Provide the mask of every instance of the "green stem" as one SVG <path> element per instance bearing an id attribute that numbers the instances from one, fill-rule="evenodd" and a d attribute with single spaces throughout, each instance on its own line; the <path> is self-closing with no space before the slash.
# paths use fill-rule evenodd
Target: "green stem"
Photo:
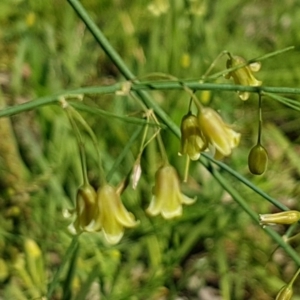
<path id="1" fill-rule="evenodd" d="M 159 147 L 159 151 L 160 150 L 163 162 L 163 164 L 168 164 L 169 162 L 168 163 L 168 158 L 164 144 L 162 140 L 162 138 L 160 132 L 157 135 L 157 139 Z"/>
<path id="2" fill-rule="evenodd" d="M 170 120 L 167 114 L 154 102 L 152 102 L 148 94 L 143 91 L 148 90 L 184 90 L 186 87 L 193 91 L 203 90 L 220 91 L 231 91 L 238 92 L 236 91 L 256 93 L 262 93 L 272 98 L 289 106 L 294 109 L 299 110 L 300 103 L 298 101 L 275 95 L 271 95 L 280 93 L 285 94 L 300 94 L 300 88 L 282 87 L 273 87 L 261 86 L 257 87 L 228 84 L 202 83 L 198 80 L 179 80 L 177 81 L 159 81 L 137 82 L 132 83 L 131 91 L 136 92 L 143 100 L 145 105 L 152 108 L 161 119 Z M 121 81 L 120 83 L 108 86 L 104 86 L 88 87 L 71 90 L 62 91 L 51 96 L 47 96 L 38 98 L 19 105 L 11 106 L 0 110 L 0 117 L 6 117 L 14 115 L 41 107 L 58 103 L 60 98 L 72 95 L 80 94 L 87 95 L 97 95 L 114 93 L 120 90 L 122 86 Z M 175 128 L 169 128 L 175 133 L 177 129 Z"/>
<path id="3" fill-rule="evenodd" d="M 183 182 L 187 182 L 188 178 L 190 163 L 190 159 L 189 155 L 186 155 L 186 161 L 184 173 L 184 177 Z"/>
<path id="4" fill-rule="evenodd" d="M 82 171 L 83 181 L 83 185 L 88 185 L 89 183 L 87 173 L 87 169 L 86 158 L 83 140 L 77 125 L 73 118 L 70 110 L 68 105 L 68 107 L 66 107 L 66 112 L 72 127 L 76 137 L 80 154 L 80 158 Z"/>
<path id="5" fill-rule="evenodd" d="M 227 51 L 225 50 L 221 52 L 215 59 L 211 64 L 209 68 L 207 70 L 202 77 L 203 81 L 204 80 L 206 79 L 208 75 L 215 66 L 216 64 L 219 60 L 221 58 L 225 55 L 227 54 L 231 59 L 231 54 Z"/>
<path id="6" fill-rule="evenodd" d="M 300 269 L 299 267 L 296 273 L 295 273 L 288 285 L 291 287 L 293 286 L 294 282 L 300 273 Z"/>
<path id="7" fill-rule="evenodd" d="M 258 111 L 258 135 L 257 144 L 259 145 L 261 144 L 261 140 L 262 124 L 262 96 L 263 95 L 259 94 L 259 98 Z"/>
<path id="8" fill-rule="evenodd" d="M 99 148 L 97 139 L 93 131 L 79 112 L 75 110 L 72 106 L 68 106 L 68 108 L 71 112 L 72 114 L 82 126 L 86 131 L 89 135 L 92 141 L 96 151 L 98 160 L 98 165 L 100 177 L 100 185 L 103 185 L 105 182 L 105 175 L 102 164 L 100 149 Z"/>

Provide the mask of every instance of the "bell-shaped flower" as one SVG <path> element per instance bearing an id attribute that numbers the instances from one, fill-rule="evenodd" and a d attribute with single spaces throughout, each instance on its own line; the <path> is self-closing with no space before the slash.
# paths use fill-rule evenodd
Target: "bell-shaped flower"
<path id="1" fill-rule="evenodd" d="M 195 202 L 196 198 L 193 199 L 188 197 L 181 193 L 180 188 L 180 182 L 175 168 L 170 165 L 164 165 L 157 170 L 155 176 L 155 185 L 153 188 L 153 195 L 149 206 L 147 209 L 147 213 L 153 216 L 160 214 L 166 219 L 169 219 L 183 215 L 182 214 L 182 204 L 191 204 Z"/>
<path id="2" fill-rule="evenodd" d="M 239 56 L 230 56 L 230 57 L 227 61 L 226 65 L 228 69 L 236 67 L 240 65 L 244 65 L 243 67 L 234 70 L 229 72 L 225 77 L 225 78 L 229 79 L 232 77 L 235 83 L 235 84 L 247 86 L 259 86 L 263 83 L 254 77 L 253 72 L 256 72 L 260 70 L 261 64 L 260 62 L 255 62 L 248 65 L 245 65 L 247 61 L 243 58 Z M 247 100 L 250 96 L 249 92 L 242 92 L 238 92 L 240 98 L 243 100 Z"/>
<path id="3" fill-rule="evenodd" d="M 74 212 L 75 216 L 75 219 L 73 223 L 69 225 L 69 229 L 71 233 L 75 234 L 80 233 L 84 231 L 91 231 L 89 232 L 97 231 L 101 229 L 101 224 L 99 223 L 98 216 L 99 212 L 98 207 L 96 201 L 96 192 L 92 186 L 88 184 L 86 184 L 81 187 L 78 190 L 76 198 L 76 207 Z"/>
<path id="4" fill-rule="evenodd" d="M 214 154 L 214 157 L 218 159 L 231 154 L 232 149 L 236 147 L 239 143 L 240 139 L 240 134 L 231 129 L 229 125 L 224 122 L 218 113 L 214 110 L 210 108 L 206 107 L 201 109 L 198 114 L 198 120 L 200 129 L 203 135 L 207 141 Z"/>
<path id="5" fill-rule="evenodd" d="M 102 226 L 102 230 L 106 239 L 109 244 L 115 244 L 119 242 L 122 237 L 124 233 L 124 227 L 128 227 L 131 228 L 137 225 L 138 223 L 132 213 L 128 212 L 124 206 L 121 200 L 120 195 L 115 188 L 110 185 L 106 183 L 98 189 L 97 194 L 97 201 L 99 212 L 99 222 Z"/>
<path id="6" fill-rule="evenodd" d="M 183 155 L 187 154 L 191 160 L 198 160 L 200 156 L 201 151 L 203 151 L 207 146 L 206 142 L 203 140 L 205 140 L 200 130 L 197 117 L 191 113 L 189 113 L 183 117 L 181 123 L 181 149 L 179 153 L 179 155 Z"/>
<path id="7" fill-rule="evenodd" d="M 260 214 L 259 216 L 260 224 L 263 225 L 285 224 L 287 225 L 295 223 L 299 221 L 300 219 L 300 212 L 295 210 L 289 210 L 291 211 L 287 211 L 271 214 Z"/>

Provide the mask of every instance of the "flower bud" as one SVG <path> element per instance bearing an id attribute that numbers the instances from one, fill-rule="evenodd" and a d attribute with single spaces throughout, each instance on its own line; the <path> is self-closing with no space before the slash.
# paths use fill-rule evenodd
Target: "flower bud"
<path id="1" fill-rule="evenodd" d="M 275 300 L 289 300 L 291 299 L 293 294 L 293 290 L 291 286 L 289 285 L 290 284 L 286 285 L 282 287 L 277 295 Z"/>
<path id="2" fill-rule="evenodd" d="M 271 214 L 260 214 L 259 216 L 260 224 L 263 225 L 285 224 L 289 225 L 297 222 L 300 220 L 300 212 L 295 210 L 289 210 L 291 211 L 287 211 Z"/>
<path id="3" fill-rule="evenodd" d="M 264 173 L 267 167 L 268 159 L 268 154 L 266 150 L 262 145 L 258 144 L 251 149 L 248 158 L 248 166 L 251 173 L 256 175 L 260 175 Z"/>
<path id="4" fill-rule="evenodd" d="M 77 234 L 83 231 L 87 231 L 91 232 L 101 230 L 101 225 L 99 222 L 98 214 L 99 216 L 99 211 L 96 200 L 96 192 L 92 186 L 88 184 L 85 184 L 78 189 L 76 197 L 76 207 L 72 214 L 71 210 L 68 214 L 75 215 L 75 219 L 69 226 L 69 231 L 73 234 Z M 67 216 L 67 212 L 63 213 Z"/>
<path id="5" fill-rule="evenodd" d="M 79 223 L 80 227 L 84 230 L 94 219 L 95 218 L 95 214 L 97 214 L 96 203 L 96 192 L 92 186 L 90 185 L 84 185 L 78 189 L 76 200 L 76 205 L 77 215 L 79 219 Z"/>
<path id="6" fill-rule="evenodd" d="M 200 130 L 198 122 L 198 118 L 194 115 L 190 113 L 189 113 L 183 117 L 181 123 L 181 149 L 179 153 L 181 155 L 187 154 L 190 158 L 192 160 L 198 160 L 200 156 L 200 152 L 206 148 L 206 144 Z"/>

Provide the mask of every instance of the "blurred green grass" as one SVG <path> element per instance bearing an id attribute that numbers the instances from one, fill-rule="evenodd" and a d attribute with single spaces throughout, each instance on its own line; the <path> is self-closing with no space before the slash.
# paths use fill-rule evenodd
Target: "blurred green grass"
<path id="1" fill-rule="evenodd" d="M 65 259 L 66 263 L 51 299 L 101 299 L 122 299 L 273 299 L 281 286 L 291 278 L 296 269 L 295 264 L 279 249 L 271 256 L 276 246 L 264 232 L 254 225 L 245 213 L 219 186 L 204 168 L 197 164 L 192 165 L 193 185 L 187 187 L 187 193 L 198 195 L 198 200 L 192 207 L 185 207 L 183 218 L 168 222 L 158 217 L 151 219 L 144 212 L 150 201 L 154 175 L 156 145 L 151 142 L 142 159 L 143 175 L 137 191 L 127 190 L 123 198 L 126 205 L 142 222 L 138 228 L 127 231 L 119 246 L 109 247 L 103 242 L 101 234 L 81 234 L 78 250 L 66 258 L 65 253 L 72 239 L 67 230 L 68 222 L 62 216 L 62 209 L 73 207 L 76 190 L 81 183 L 79 155 L 74 135 L 66 117 L 59 107 L 50 106 L 11 117 L 16 149 L 21 153 L 12 159 L 20 176 L 7 182 L 5 178 L 15 171 L 6 162 L 8 153 L 1 151 L 0 276 L 0 299 L 37 299 L 45 294 L 46 287 Z M 155 72 L 163 72 L 181 78 L 200 78 L 220 52 L 226 50 L 249 59 L 293 44 L 297 50 L 264 61 L 258 77 L 267 86 L 297 87 L 300 75 L 298 68 L 300 35 L 299 2 L 290 0 L 283 4 L 270 1 L 176 1 L 106 1 L 86 0 L 81 2 L 131 70 L 139 77 Z M 0 58 L 1 102 L 7 105 L 14 105 L 42 96 L 53 94 L 61 90 L 93 85 L 104 85 L 121 81 L 121 76 L 65 1 L 3 0 L 0 4 Z M 219 111 L 243 133 L 241 144 L 225 162 L 265 191 L 292 209 L 299 209 L 298 198 L 299 160 L 298 113 L 270 99 L 264 99 L 263 113 L 264 117 L 263 142 L 270 155 L 268 171 L 261 178 L 250 175 L 247 168 L 247 155 L 256 138 L 256 113 L 257 101 L 254 95 L 246 102 L 240 101 L 235 93 L 214 91 L 209 104 Z M 136 125 L 85 113 L 84 117 L 93 129 L 98 139 L 104 163 L 104 168 L 107 173 L 136 129 Z M 86 97 L 83 102 L 120 115 L 140 113 L 141 109 L 134 98 L 112 95 Z M 188 96 L 185 92 L 171 91 L 154 91 L 152 96 L 178 125 L 188 106 Z M 36 285 L 30 273 L 23 242 L 33 239 L 40 246 L 46 280 L 42 289 Z M 229 177 L 236 189 L 242 193 L 254 210 L 261 213 L 275 211 L 273 207 L 251 191 L 242 187 Z M 169 132 L 163 132 L 170 161 L 183 174 L 183 159 L 178 157 L 179 143 Z M 85 135 L 89 180 L 97 187 L 100 176 L 96 167 L 97 157 L 92 144 Z M 138 152 L 138 142 L 113 175 L 112 181 L 115 185 L 128 173 Z M 155 5 L 167 5 L 161 15 L 155 16 L 148 7 L 151 3 Z M 224 70 L 226 61 L 222 58 L 213 71 Z M 300 290 L 296 283 L 294 299 L 300 298 Z M 278 231 L 284 235 L 286 228 L 279 227 Z M 299 251 L 299 243 L 295 242 L 294 248 Z M 222 77 L 218 82 L 227 82 Z"/>

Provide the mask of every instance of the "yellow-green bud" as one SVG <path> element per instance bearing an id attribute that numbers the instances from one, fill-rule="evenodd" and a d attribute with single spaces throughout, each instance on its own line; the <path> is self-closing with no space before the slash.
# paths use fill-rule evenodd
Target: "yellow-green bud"
<path id="1" fill-rule="evenodd" d="M 190 113 L 189 113 L 183 117 L 181 123 L 181 149 L 179 154 L 182 155 L 187 154 L 190 158 L 191 160 L 195 160 L 199 159 L 200 155 L 200 152 L 204 150 L 207 146 L 201 133 L 198 122 L 198 118 L 194 115 Z"/>
<path id="2" fill-rule="evenodd" d="M 289 210 L 291 211 L 287 211 L 271 214 L 259 214 L 260 224 L 263 225 L 281 224 L 285 224 L 287 225 L 295 223 L 299 221 L 300 219 L 300 212 L 295 210 Z"/>
<path id="3" fill-rule="evenodd" d="M 97 213 L 96 198 L 96 192 L 92 186 L 88 184 L 81 186 L 78 190 L 76 200 L 76 205 L 77 215 L 79 219 L 79 224 L 82 230 L 83 229 L 89 225 L 94 218 Z"/>
<path id="4" fill-rule="evenodd" d="M 266 150 L 262 145 L 258 144 L 257 143 L 250 151 L 248 158 L 248 166 L 251 173 L 255 175 L 260 175 L 264 173 L 267 167 L 268 161 L 268 154 Z"/>
<path id="5" fill-rule="evenodd" d="M 280 290 L 276 297 L 276 300 L 289 300 L 291 299 L 293 294 L 293 290 L 291 286 L 289 284 L 284 286 L 280 289 Z"/>
<path id="6" fill-rule="evenodd" d="M 293 286 L 294 282 L 298 276 L 300 272 L 300 269 L 298 269 L 298 270 L 294 275 L 288 284 L 287 284 L 282 287 L 277 295 L 276 300 L 290 300 L 292 298 L 293 294 Z"/>

